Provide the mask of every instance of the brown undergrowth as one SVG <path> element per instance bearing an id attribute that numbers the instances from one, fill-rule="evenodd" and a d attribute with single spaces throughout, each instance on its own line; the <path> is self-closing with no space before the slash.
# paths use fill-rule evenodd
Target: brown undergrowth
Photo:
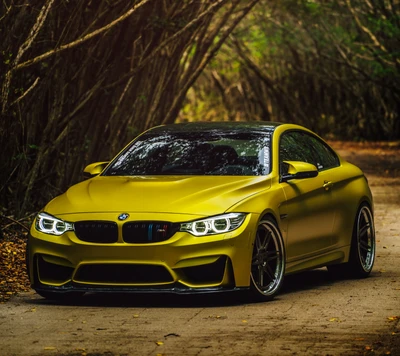
<path id="1" fill-rule="evenodd" d="M 26 271 L 25 262 L 25 254 L 27 235 L 27 231 L 18 224 L 12 221 L 10 217 L 1 216 L 0 219 L 1 228 L 0 241 L 0 303 L 4 303 L 13 295 L 20 292 L 29 290 L 30 286 Z"/>

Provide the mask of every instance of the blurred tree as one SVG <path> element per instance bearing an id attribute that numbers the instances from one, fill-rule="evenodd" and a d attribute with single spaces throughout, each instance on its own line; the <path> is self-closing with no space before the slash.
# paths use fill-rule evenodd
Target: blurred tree
<path id="1" fill-rule="evenodd" d="M 22 215 L 28 210 L 39 208 L 53 196 L 80 179 L 82 168 L 89 162 L 108 159 L 138 133 L 154 125 L 191 120 L 273 120 L 303 124 L 323 135 L 353 139 L 400 139 L 400 2 L 391 0 L 169 0 L 62 1 L 46 0 L 5 0 L 0 3 L 0 131 L 2 147 L 0 154 L 0 192 L 1 206 Z"/>
<path id="2" fill-rule="evenodd" d="M 2 41 L 0 55 L 1 118 L 0 129 L 2 139 L 0 186 L 1 205 L 21 214 L 33 208 L 37 209 L 52 197 L 80 178 L 82 168 L 88 162 L 110 158 L 140 131 L 164 122 L 173 122 L 179 111 L 187 91 L 219 49 L 227 37 L 258 0 L 186 0 L 177 2 L 172 0 L 135 0 L 97 1 L 87 0 L 75 2 L 47 0 L 6 0 L 1 3 L 0 34 Z"/>
<path id="3" fill-rule="evenodd" d="M 235 30 L 214 60 L 189 92 L 179 119 L 183 120 L 193 117 L 210 119 L 263 120 L 289 121 L 303 124 L 323 134 L 348 139 L 400 139 L 399 101 L 400 95 L 400 26 L 400 3 L 387 0 L 374 1 L 364 0 L 284 0 L 280 1 L 261 1 Z"/>

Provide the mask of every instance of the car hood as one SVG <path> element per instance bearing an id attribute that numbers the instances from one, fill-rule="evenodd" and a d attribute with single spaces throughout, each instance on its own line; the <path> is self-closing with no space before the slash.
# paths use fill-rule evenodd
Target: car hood
<path id="1" fill-rule="evenodd" d="M 268 177 L 262 176 L 255 177 L 233 176 L 158 176 L 122 177 L 98 176 L 73 186 L 65 193 L 54 199 L 45 207 L 45 211 L 55 215 L 79 213 L 123 212 L 132 213 L 142 213 L 146 212 L 157 213 L 189 214 L 209 216 L 223 213 L 233 205 L 246 198 L 270 187 L 271 181 Z"/>

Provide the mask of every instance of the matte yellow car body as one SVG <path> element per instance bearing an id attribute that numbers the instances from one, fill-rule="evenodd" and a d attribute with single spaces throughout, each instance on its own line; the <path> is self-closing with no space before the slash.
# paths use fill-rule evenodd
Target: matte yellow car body
<path id="1" fill-rule="evenodd" d="M 48 263 L 73 268 L 74 272 L 69 280 L 55 280 L 39 274 L 39 282 L 45 286 L 63 286 L 72 281 L 84 285 L 97 285 L 105 287 L 142 287 L 167 286 L 176 282 L 193 289 L 224 287 L 229 288 L 249 287 L 252 250 L 258 223 L 266 214 L 273 217 L 282 233 L 286 249 L 286 275 L 306 269 L 348 261 L 355 215 L 362 200 L 372 206 L 372 197 L 363 173 L 355 166 L 342 160 L 339 167 L 320 172 L 316 178 L 300 179 L 282 183 L 279 170 L 279 137 L 285 130 L 298 130 L 309 131 L 296 125 L 286 124 L 275 128 L 272 150 L 272 171 L 266 176 L 157 176 L 123 177 L 96 176 L 72 187 L 65 193 L 51 201 L 43 211 L 69 222 L 84 220 L 108 220 L 117 222 L 119 231 L 118 243 L 100 244 L 80 241 L 71 230 L 58 237 L 38 232 L 33 224 L 30 233 L 29 264 L 31 284 L 35 283 L 33 271 L 33 255 L 40 255 Z M 143 220 L 160 220 L 174 222 L 184 222 L 228 212 L 248 213 L 244 223 L 234 231 L 208 236 L 194 236 L 187 232 L 177 232 L 167 241 L 149 244 L 127 244 L 121 239 L 122 224 L 128 221 Z M 165 267 L 173 278 L 173 282 L 151 283 L 101 283 L 76 279 L 75 272 L 83 264 L 125 264 L 158 265 Z M 220 256 L 228 256 L 224 275 L 221 280 L 201 283 L 192 280 L 185 275 L 185 268 L 210 264 L 216 261 Z M 89 166 L 86 173 L 98 174 L 104 166 L 103 162 Z M 130 215 L 127 221 L 119 221 L 115 218 L 123 212 Z M 292 166 L 290 173 L 296 173 Z"/>

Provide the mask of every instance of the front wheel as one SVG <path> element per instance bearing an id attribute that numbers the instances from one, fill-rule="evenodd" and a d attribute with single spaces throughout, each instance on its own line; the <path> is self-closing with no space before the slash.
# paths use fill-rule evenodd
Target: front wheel
<path id="1" fill-rule="evenodd" d="M 360 206 L 355 219 L 353 230 L 349 260 L 347 263 L 336 265 L 328 266 L 328 269 L 334 276 L 343 277 L 364 278 L 368 276 L 372 270 L 375 259 L 376 242 L 375 237 L 374 219 L 371 211 L 368 205 L 364 203 Z"/>
<path id="2" fill-rule="evenodd" d="M 251 298 L 257 301 L 267 301 L 272 299 L 279 291 L 283 283 L 285 268 L 285 250 L 282 236 L 276 224 L 272 218 L 267 217 L 259 223 L 254 243 L 251 263 L 250 294 Z"/>

